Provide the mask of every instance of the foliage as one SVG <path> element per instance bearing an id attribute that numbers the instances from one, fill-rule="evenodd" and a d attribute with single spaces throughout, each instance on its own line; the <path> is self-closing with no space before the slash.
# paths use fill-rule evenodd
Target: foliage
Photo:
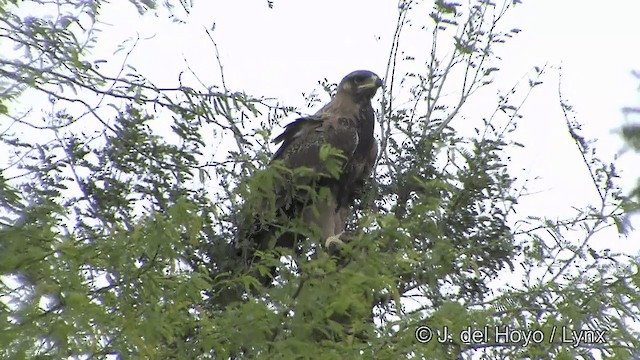
<path id="1" fill-rule="evenodd" d="M 180 80 L 175 88 L 159 88 L 124 62 L 115 74 L 100 70 L 106 60 L 92 58 L 92 48 L 99 45 L 101 1 L 62 2 L 57 18 L 18 15 L 35 2 L 0 2 L 1 37 L 17 50 L 1 56 L 0 116 L 5 128 L 0 137 L 11 158 L 0 173 L 1 216 L 0 231 L 0 354 L 5 358 L 391 358 L 592 358 L 596 356 L 634 359 L 638 354 L 638 257 L 594 250 L 590 242 L 597 233 L 614 225 L 624 232 L 623 209 L 627 205 L 615 183 L 616 167 L 597 158 L 593 143 L 583 137 L 571 106 L 562 98 L 565 121 L 600 200 L 576 211 L 574 218 L 551 219 L 539 214 L 516 214 L 519 198 L 526 189 L 515 180 L 508 165 L 508 150 L 520 146 L 511 139 L 522 116 L 519 110 L 531 92 L 541 86 L 547 68 L 533 68 L 526 83 L 497 93 L 487 114 L 467 116 L 463 109 L 476 94 L 486 95 L 500 71 L 499 47 L 520 30 L 502 28 L 502 21 L 517 2 L 472 1 L 467 5 L 436 1 L 422 34 L 431 40 L 428 60 L 401 54 L 423 49 L 403 49 L 403 35 L 430 4 L 401 0 L 378 121 L 381 153 L 376 172 L 348 225 L 354 237 L 336 253 L 328 253 L 296 218 L 286 228 L 311 236 L 298 249 L 265 249 L 256 264 L 239 259 L 234 241 L 243 209 L 274 197 L 267 189 L 283 174 L 263 168 L 268 158 L 267 142 L 274 124 L 294 110 L 269 104 L 266 100 L 220 86 L 188 86 Z M 606 331 L 606 342 L 576 344 L 561 341 L 560 330 Z M 495 341 L 496 330 L 508 328 L 541 335 L 547 341 Z M 415 336 L 423 326 L 453 334 L 451 341 L 420 342 Z M 43 97 L 50 104 L 41 119 L 20 105 Z M 491 337 L 471 343 L 460 336 L 466 330 L 487 328 Z M 265 287 L 256 279 L 274 265 L 281 267 L 275 283 Z M 133 1 L 132 11 L 146 12 L 157 7 L 154 1 Z M 190 10 L 189 2 L 179 1 L 179 7 L 164 1 L 170 16 L 179 21 L 176 9 Z M 520 278 L 496 290 L 491 285 L 505 275 Z M 326 81 L 320 84 L 330 93 L 336 86 Z M 457 119 L 474 130 L 466 135 Z M 403 66 L 416 68 L 403 76 Z M 213 143 L 212 138 L 233 140 Z"/>
<path id="2" fill-rule="evenodd" d="M 640 113 L 640 107 L 629 106 L 622 109 L 626 118 L 630 120 L 621 130 L 622 136 L 628 145 L 638 153 L 640 150 L 640 123 L 632 120 Z M 629 210 L 633 211 L 637 211 L 638 206 L 637 204 L 640 204 L 640 179 L 638 186 L 631 192 L 630 197 L 636 199 L 636 204 L 635 208 Z M 633 71 L 632 73 L 636 79 L 640 79 L 640 71 Z"/>

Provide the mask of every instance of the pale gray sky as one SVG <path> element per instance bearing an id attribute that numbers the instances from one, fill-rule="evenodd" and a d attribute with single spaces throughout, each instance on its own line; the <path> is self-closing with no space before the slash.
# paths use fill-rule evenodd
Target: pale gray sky
<path id="1" fill-rule="evenodd" d="M 175 85 L 178 73 L 184 69 L 184 59 L 206 84 L 219 84 L 219 75 L 213 47 L 204 31 L 215 23 L 213 36 L 219 47 L 227 84 L 231 89 L 276 98 L 286 105 L 303 106 L 301 93 L 317 89 L 317 81 L 325 77 L 335 82 L 352 70 L 362 68 L 384 74 L 397 14 L 396 1 L 369 0 L 343 1 L 335 0 L 315 1 L 275 0 L 273 9 L 268 9 L 264 0 L 215 2 L 197 1 L 185 24 L 175 24 L 163 17 L 140 17 L 131 11 L 124 11 L 125 2 L 107 6 L 104 20 L 114 25 L 104 31 L 109 43 L 103 43 L 98 50 L 106 59 L 123 40 L 136 34 L 154 39 L 141 42 L 132 55 L 133 64 L 145 75 L 160 85 Z M 598 139 L 597 148 L 605 159 L 611 159 L 623 146 L 619 136 L 612 132 L 622 124 L 621 107 L 640 103 L 637 81 L 630 75 L 631 69 L 640 69 L 640 50 L 637 46 L 637 16 L 640 12 L 640 2 L 634 0 L 618 1 L 614 7 L 605 7 L 601 1 L 570 0 L 526 0 L 511 12 L 503 25 L 523 30 L 500 49 L 502 71 L 496 79 L 505 91 L 535 65 L 562 66 L 562 88 L 564 97 L 574 106 L 584 127 L 584 136 Z M 586 170 L 567 132 L 558 101 L 558 72 L 551 71 L 544 79 L 546 84 L 533 93 L 523 111 L 524 117 L 516 137 L 528 147 L 513 150 L 514 164 L 525 169 L 522 176 L 542 178 L 529 185 L 535 194 L 521 200 L 520 212 L 554 217 L 571 214 L 571 206 L 582 206 L 596 198 L 593 186 L 585 181 Z M 425 33 L 418 30 L 421 24 L 430 24 L 425 11 L 423 19 L 417 13 L 403 43 L 405 51 L 417 55 L 427 55 L 431 43 Z M 626 153 L 619 161 L 623 184 L 630 187 L 640 175 L 637 155 Z M 640 244 L 638 233 L 624 241 L 611 232 L 602 239 L 605 244 L 636 252 Z M 476 110 L 467 108 L 467 114 Z"/>
<path id="2" fill-rule="evenodd" d="M 204 29 L 215 27 L 212 34 L 219 48 L 227 85 L 230 89 L 273 98 L 286 105 L 304 106 L 302 93 L 319 89 L 317 81 L 326 77 L 335 83 L 353 69 L 368 69 L 384 75 L 397 16 L 397 2 L 380 0 L 320 1 L 274 0 L 274 9 L 269 9 L 265 0 L 247 1 L 196 1 L 192 13 L 184 16 L 185 24 L 173 23 L 164 13 L 157 16 L 139 16 L 130 3 L 122 1 L 108 4 L 102 10 L 102 32 L 94 57 L 110 60 L 101 69 L 118 69 L 125 52 L 113 53 L 129 39 L 142 37 L 129 59 L 129 63 L 159 86 L 176 86 L 179 73 L 186 69 L 185 60 L 205 84 L 221 84 L 214 49 Z M 504 92 L 535 66 L 562 67 L 562 89 L 565 97 L 576 109 L 586 137 L 598 139 L 597 148 L 601 157 L 610 161 L 624 145 L 615 131 L 623 122 L 621 107 L 640 104 L 637 80 L 630 75 L 631 70 L 640 68 L 640 49 L 637 45 L 637 16 L 640 12 L 640 0 L 619 0 L 614 7 L 605 7 L 602 2 L 590 0 L 525 0 L 508 15 L 503 24 L 504 28 L 521 28 L 521 32 L 498 50 L 502 60 L 496 82 Z M 528 185 L 533 194 L 520 200 L 518 214 L 560 217 L 572 214 L 572 206 L 581 207 L 596 200 L 596 194 L 575 146 L 568 135 L 558 102 L 558 71 L 550 71 L 543 79 L 546 83 L 532 94 L 522 112 L 525 117 L 515 137 L 527 147 L 511 149 L 514 172 L 520 179 L 540 177 Z M 422 25 L 431 26 L 428 3 L 425 8 L 414 12 L 411 28 L 406 28 L 401 48 L 408 54 L 424 58 L 429 55 L 430 43 L 429 33 L 419 30 Z M 460 132 L 470 131 L 464 122 L 486 117 L 494 105 L 494 92 L 474 98 L 464 111 L 465 117 L 451 123 Z M 618 161 L 622 184 L 629 189 L 640 176 L 639 156 L 627 151 Z M 627 239 L 621 239 L 612 231 L 598 237 L 602 245 L 636 254 L 640 248 L 640 232 L 636 231 Z M 422 63 L 401 63 L 399 72 Z M 23 9 L 27 13 L 47 11 L 43 8 Z M 315 109 L 300 110 L 312 113 Z"/>

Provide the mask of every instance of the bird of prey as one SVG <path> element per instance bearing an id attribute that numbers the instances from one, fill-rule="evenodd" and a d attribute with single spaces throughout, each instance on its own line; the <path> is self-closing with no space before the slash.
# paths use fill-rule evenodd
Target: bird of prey
<path id="1" fill-rule="evenodd" d="M 265 216 L 256 213 L 256 207 L 252 207 L 253 214 L 243 216 L 245 222 L 239 226 L 242 239 L 254 249 L 265 250 L 279 246 L 293 248 L 297 237 L 278 226 L 297 218 L 309 229 L 314 229 L 326 246 L 335 242 L 339 243 L 353 202 L 360 194 L 364 183 L 371 173 L 377 156 L 378 146 L 374 136 L 374 112 L 371 102 L 378 88 L 382 86 L 382 81 L 375 73 L 365 70 L 357 70 L 346 75 L 339 84 L 332 100 L 313 115 L 299 118 L 285 126 L 284 131 L 272 141 L 280 146 L 273 156 L 269 167 L 292 170 L 273 186 L 271 206 L 273 218 L 265 222 Z"/>

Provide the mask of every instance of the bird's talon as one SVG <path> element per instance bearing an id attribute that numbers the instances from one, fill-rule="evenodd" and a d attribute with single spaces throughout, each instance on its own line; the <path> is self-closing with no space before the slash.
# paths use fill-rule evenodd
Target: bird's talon
<path id="1" fill-rule="evenodd" d="M 328 237 L 325 242 L 325 247 L 328 248 L 329 248 L 331 244 L 342 245 L 344 245 L 344 243 L 340 238 L 340 236 L 345 232 L 341 232 L 341 233 Z"/>

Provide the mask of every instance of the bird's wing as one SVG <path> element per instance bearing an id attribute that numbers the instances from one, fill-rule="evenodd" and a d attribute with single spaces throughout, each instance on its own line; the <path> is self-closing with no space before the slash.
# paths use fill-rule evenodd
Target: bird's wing
<path id="1" fill-rule="evenodd" d="M 320 155 L 320 150 L 323 145 L 327 144 L 341 151 L 347 159 L 344 164 L 351 158 L 358 144 L 359 139 L 356 120 L 352 119 L 325 114 L 321 114 L 316 116 L 301 118 L 287 125 L 283 133 L 274 139 L 274 143 L 282 143 L 272 160 L 281 160 L 288 167 L 292 169 L 300 167 L 307 167 L 323 173 L 326 169 L 325 164 Z"/>
<path id="2" fill-rule="evenodd" d="M 374 138 L 372 145 L 367 155 L 362 164 L 361 178 L 365 179 L 371 175 L 377 159 L 378 153 L 378 143 Z"/>

